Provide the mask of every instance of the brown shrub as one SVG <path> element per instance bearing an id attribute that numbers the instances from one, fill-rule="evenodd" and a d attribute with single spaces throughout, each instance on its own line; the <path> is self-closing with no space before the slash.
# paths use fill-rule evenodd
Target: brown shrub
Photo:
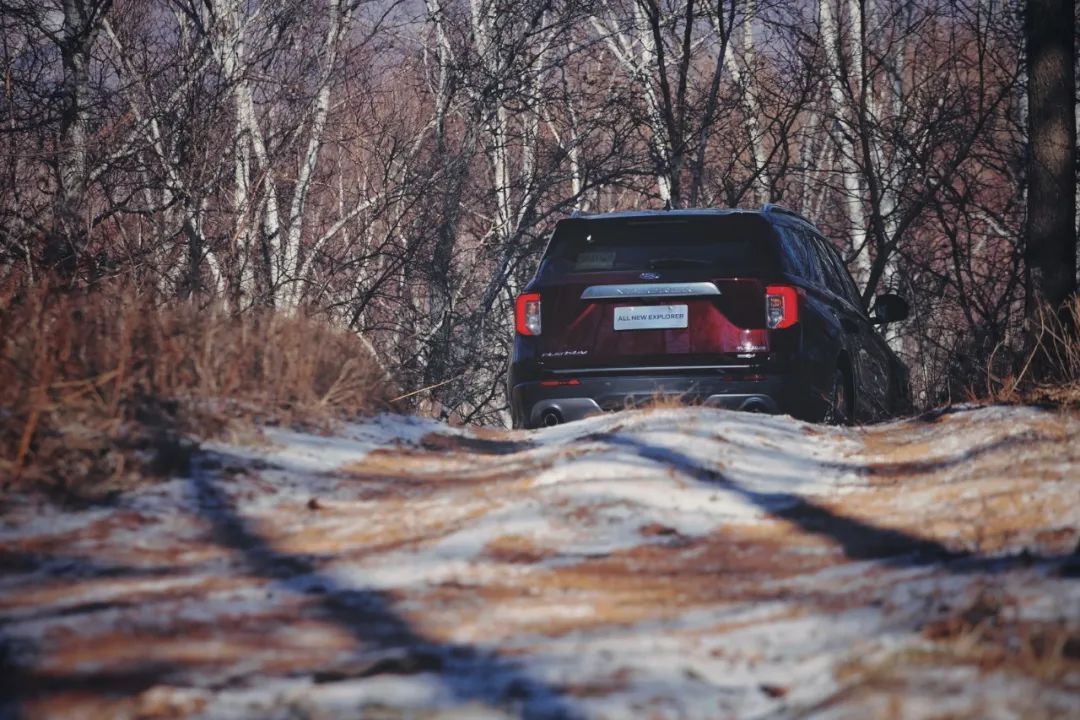
<path id="1" fill-rule="evenodd" d="M 1080 297 L 1076 297 L 1060 314 L 1044 309 L 1030 320 L 1032 341 L 1017 371 L 1006 377 L 997 377 L 988 372 L 985 396 L 994 402 L 1009 403 L 1032 403 L 1068 407 L 1080 407 Z M 973 389 L 969 393 L 972 399 L 979 399 L 983 395 Z"/>
<path id="2" fill-rule="evenodd" d="M 93 494 L 153 472 L 161 474 L 183 469 L 190 444 L 185 438 L 211 436 L 237 421 L 320 423 L 388 407 L 393 390 L 364 340 L 313 316 L 259 311 L 233 315 L 220 305 L 178 301 L 164 303 L 131 288 L 108 285 L 87 291 L 53 291 L 42 285 L 0 297 L 0 477 L 32 482 L 67 492 L 87 490 L 86 480 L 97 481 Z"/>

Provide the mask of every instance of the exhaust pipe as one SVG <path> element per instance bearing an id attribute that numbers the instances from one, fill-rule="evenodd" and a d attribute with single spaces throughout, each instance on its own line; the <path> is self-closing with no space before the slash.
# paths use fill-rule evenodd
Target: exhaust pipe
<path id="1" fill-rule="evenodd" d="M 766 407 L 765 403 L 760 400 L 755 398 L 751 398 L 742 404 L 739 409 L 743 411 L 757 413 L 763 413 L 768 412 L 768 408 Z"/>
<path id="2" fill-rule="evenodd" d="M 542 413 L 541 418 L 541 424 L 545 427 L 552 427 L 562 423 L 562 416 L 557 410 L 549 408 Z"/>

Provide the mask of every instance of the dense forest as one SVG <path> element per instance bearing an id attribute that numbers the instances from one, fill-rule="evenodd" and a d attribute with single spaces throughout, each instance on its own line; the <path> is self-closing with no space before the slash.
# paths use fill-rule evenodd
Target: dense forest
<path id="1" fill-rule="evenodd" d="M 516 293 L 533 272 L 554 221 L 570 213 L 653 207 L 755 207 L 775 201 L 813 218 L 840 250 L 867 301 L 887 290 L 911 300 L 911 319 L 890 328 L 890 342 L 911 366 L 915 402 L 921 407 L 998 391 L 1023 368 L 1041 300 L 1060 307 L 1076 290 L 1074 10 L 1071 3 L 976 0 L 144 0 L 3 0 L 0 4 L 0 293 L 9 311 L 34 286 L 85 290 L 115 282 L 157 305 L 235 316 L 269 312 L 321 317 L 355 335 L 400 392 L 421 411 L 447 414 L 464 422 L 501 422 L 505 413 L 504 381 Z"/>

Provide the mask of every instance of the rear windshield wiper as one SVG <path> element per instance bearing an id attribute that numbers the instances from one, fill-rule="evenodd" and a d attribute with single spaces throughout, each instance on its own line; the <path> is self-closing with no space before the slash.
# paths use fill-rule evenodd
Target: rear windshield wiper
<path id="1" fill-rule="evenodd" d="M 648 261 L 647 265 L 650 269 L 667 268 L 673 268 L 691 266 L 705 266 L 710 267 L 714 264 L 712 261 L 695 258 L 673 257 L 667 258 L 655 258 Z"/>

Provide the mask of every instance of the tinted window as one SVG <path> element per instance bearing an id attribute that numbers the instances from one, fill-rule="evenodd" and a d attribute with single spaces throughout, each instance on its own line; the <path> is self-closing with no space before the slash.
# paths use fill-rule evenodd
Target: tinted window
<path id="1" fill-rule="evenodd" d="M 825 244 L 821 239 L 815 237 L 814 242 L 818 249 L 818 253 L 824 277 L 824 284 L 827 289 L 839 297 L 846 297 L 844 286 Z"/>
<path id="2" fill-rule="evenodd" d="M 821 271 L 816 257 L 817 253 L 810 235 L 798 227 L 777 226 L 777 230 L 783 252 L 783 263 L 785 271 L 802 278 L 815 285 L 822 285 Z"/>
<path id="3" fill-rule="evenodd" d="M 861 298 L 856 287 L 839 255 L 831 245 L 819 236 L 815 236 L 822 249 L 821 259 L 826 275 L 826 281 L 830 290 L 840 297 L 845 299 L 857 308 L 862 308 Z"/>
<path id="4" fill-rule="evenodd" d="M 838 254 L 834 253 L 836 256 L 836 260 L 839 265 L 839 271 L 842 283 L 846 289 L 848 297 L 856 308 L 863 309 L 863 303 L 861 295 L 845 264 L 841 261 Z"/>
<path id="5" fill-rule="evenodd" d="M 702 267 L 712 272 L 728 275 L 740 275 L 767 272 L 776 267 L 772 228 L 756 215 L 695 218 L 662 218 L 595 220 L 566 220 L 558 223 L 541 268 L 541 276 L 589 272 L 639 271 Z"/>

